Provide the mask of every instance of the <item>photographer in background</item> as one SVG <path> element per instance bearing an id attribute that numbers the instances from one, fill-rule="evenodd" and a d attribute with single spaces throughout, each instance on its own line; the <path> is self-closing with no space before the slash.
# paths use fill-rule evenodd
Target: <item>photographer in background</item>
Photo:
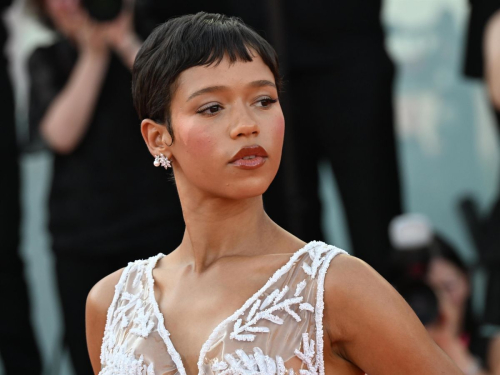
<path id="1" fill-rule="evenodd" d="M 168 174 L 153 167 L 153 160 L 144 146 L 139 129 L 139 122 L 132 103 L 130 69 L 141 43 L 134 29 L 132 4 L 119 1 L 38 0 L 31 3 L 37 17 L 58 34 L 58 40 L 51 46 L 37 49 L 29 59 L 30 93 L 30 127 L 37 132 L 54 155 L 52 183 L 49 200 L 49 229 L 51 233 L 58 287 L 64 317 L 65 343 L 69 349 L 74 368 L 78 375 L 93 374 L 87 353 L 85 334 L 85 302 L 89 291 L 98 280 L 132 260 L 172 251 L 181 242 L 184 226 L 180 205 L 173 185 L 168 180 Z"/>
<path id="2" fill-rule="evenodd" d="M 404 214 L 393 219 L 390 226 L 390 237 L 394 248 L 398 250 L 394 255 L 391 282 L 407 301 L 417 314 L 434 340 L 450 357 L 466 375 L 486 375 L 489 362 L 488 341 L 480 335 L 480 320 L 473 314 L 471 292 L 471 272 L 459 255 L 458 251 L 441 235 L 436 233 L 425 216 L 416 214 Z"/>
<path id="3" fill-rule="evenodd" d="M 493 375 L 481 367 L 479 362 L 474 357 L 456 334 L 455 336 L 449 326 L 449 312 L 454 309 L 443 304 L 434 289 L 423 281 L 415 281 L 397 287 L 403 297 L 414 311 L 433 339 L 450 357 L 466 375 Z"/>

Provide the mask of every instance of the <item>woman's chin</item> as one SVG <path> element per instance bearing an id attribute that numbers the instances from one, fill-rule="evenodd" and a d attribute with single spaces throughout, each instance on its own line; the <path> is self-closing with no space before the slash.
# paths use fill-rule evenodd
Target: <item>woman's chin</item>
<path id="1" fill-rule="evenodd" d="M 263 195 L 268 189 L 270 184 L 248 184 L 244 186 L 235 186 L 231 188 L 231 190 L 227 192 L 228 198 L 239 200 L 247 199 L 252 198 Z"/>

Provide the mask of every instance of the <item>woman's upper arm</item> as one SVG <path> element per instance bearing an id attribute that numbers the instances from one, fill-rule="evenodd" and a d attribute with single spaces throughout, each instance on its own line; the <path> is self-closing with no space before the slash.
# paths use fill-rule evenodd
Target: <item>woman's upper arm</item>
<path id="1" fill-rule="evenodd" d="M 325 280 L 325 324 L 330 340 L 332 350 L 370 375 L 394 374 L 417 375 L 446 374 L 450 375 L 462 373 L 432 340 L 410 307 L 398 293 L 375 271 L 365 263 L 353 257 L 340 255 L 331 264 Z"/>
<path id="2" fill-rule="evenodd" d="M 86 306 L 86 327 L 87 345 L 92 366 L 95 374 L 98 374 L 101 368 L 100 359 L 100 354 L 107 316 L 107 311 L 113 300 L 115 288 L 119 281 L 123 271 L 123 268 L 109 275 L 98 282 L 88 294 Z"/>
<path id="3" fill-rule="evenodd" d="M 500 10 L 492 15 L 486 27 L 484 41 L 485 76 L 491 99 L 495 107 L 500 110 Z"/>

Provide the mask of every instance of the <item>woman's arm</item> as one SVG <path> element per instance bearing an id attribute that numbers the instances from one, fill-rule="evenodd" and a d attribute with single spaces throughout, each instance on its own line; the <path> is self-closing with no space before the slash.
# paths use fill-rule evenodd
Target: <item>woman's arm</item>
<path id="1" fill-rule="evenodd" d="M 115 286 L 119 281 L 124 269 L 121 269 L 106 277 L 97 283 L 92 289 L 87 297 L 86 310 L 86 329 L 87 345 L 90 358 L 94 372 L 98 374 L 101 368 L 100 355 L 107 316 L 107 311 L 113 300 L 115 290 Z"/>
<path id="2" fill-rule="evenodd" d="M 497 335 L 491 339 L 488 350 L 488 363 L 489 367 L 494 375 L 500 375 L 500 335 Z"/>
<path id="3" fill-rule="evenodd" d="M 500 11 L 497 11 L 490 19 L 486 27 L 484 39 L 485 76 L 487 85 L 491 100 L 496 109 L 500 111 Z"/>
<path id="4" fill-rule="evenodd" d="M 117 19 L 106 24 L 106 28 L 107 40 L 110 46 L 117 54 L 125 65 L 131 70 L 137 54 L 142 44 L 142 42 L 134 30 L 133 19 L 133 4 L 127 4 L 122 11 L 122 12 Z"/>
<path id="5" fill-rule="evenodd" d="M 432 340 L 410 307 L 391 285 L 365 263 L 356 258 L 341 255 L 333 260 L 325 279 L 325 326 L 330 340 L 332 353 L 354 364 L 370 375 L 402 374 L 409 375 L 457 375 L 462 373 L 449 358 Z M 328 349 L 325 344 L 325 356 Z"/>
<path id="6" fill-rule="evenodd" d="M 93 114 L 103 80 L 106 73 L 109 57 L 109 52 L 98 26 L 88 26 L 89 30 L 82 30 L 82 33 L 87 33 L 82 38 L 78 60 L 65 86 L 49 107 L 40 124 L 40 131 L 43 138 L 54 151 L 63 154 L 68 154 L 74 150 L 85 134 Z"/>

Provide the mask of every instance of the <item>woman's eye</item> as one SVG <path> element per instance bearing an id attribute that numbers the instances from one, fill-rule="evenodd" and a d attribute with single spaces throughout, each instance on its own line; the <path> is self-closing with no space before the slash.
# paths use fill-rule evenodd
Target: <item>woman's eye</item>
<path id="1" fill-rule="evenodd" d="M 262 107 L 266 108 L 271 106 L 273 104 L 277 102 L 277 99 L 265 98 L 258 100 L 259 106 Z"/>
<path id="2" fill-rule="evenodd" d="M 204 107 L 197 111 L 197 113 L 208 115 L 213 115 L 219 112 L 222 108 L 221 106 L 217 104 L 212 104 L 214 105 L 211 105 Z"/>

